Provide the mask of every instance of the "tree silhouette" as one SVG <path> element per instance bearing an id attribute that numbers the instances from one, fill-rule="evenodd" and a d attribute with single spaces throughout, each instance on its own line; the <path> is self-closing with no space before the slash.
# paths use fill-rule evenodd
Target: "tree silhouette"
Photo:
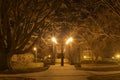
<path id="1" fill-rule="evenodd" d="M 25 53 L 26 52 L 30 50 L 36 41 L 38 39 L 36 39 L 31 43 L 30 44 L 31 37 L 35 35 L 35 33 L 39 30 L 40 33 L 36 36 L 40 36 L 42 35 L 44 30 L 48 27 L 46 23 L 45 19 L 58 8 L 61 3 L 61 1 L 55 0 L 50 1 L 46 0 L 11 0 L 1 0 L 0 3 L 0 15 L 1 13 L 0 19 L 1 23 L 0 24 L 0 53 L 3 58 L 0 59 L 2 60 L 1 63 L 3 68 L 10 68 L 10 59 L 13 54 Z"/>
<path id="2" fill-rule="evenodd" d="M 112 50 L 115 46 L 115 44 L 118 45 L 120 44 L 116 44 L 120 38 L 120 29 L 119 25 L 120 20 L 119 11 L 119 0 L 79 0 L 72 0 L 68 2 L 70 2 L 70 6 L 64 6 L 56 11 L 61 13 L 58 13 L 60 14 L 55 16 L 57 16 L 57 20 L 56 17 L 54 20 L 59 23 L 60 22 L 62 23 L 60 24 L 65 30 L 62 32 L 67 31 L 68 33 L 70 34 L 71 32 L 73 36 L 78 35 L 83 36 L 84 38 L 88 43 L 87 45 L 91 48 L 93 52 L 96 57 L 96 61 L 98 56 L 105 57 L 106 54 L 110 54 L 109 56 L 113 54 L 113 50 Z M 68 28 L 66 29 L 63 27 L 65 27 L 68 26 L 70 29 L 69 31 L 66 30 L 68 30 Z M 64 22 L 66 25 L 66 26 L 64 26 Z M 111 45 L 108 43 L 112 43 Z M 69 27 L 73 27 L 74 28 L 71 28 Z"/>
<path id="3" fill-rule="evenodd" d="M 15 54 L 23 53 L 29 51 L 38 39 L 41 39 L 42 36 L 51 33 L 49 29 L 50 26 L 55 26 L 53 29 L 54 32 L 59 34 L 63 33 L 67 35 L 69 35 L 69 34 L 74 36 L 78 35 L 84 37 L 85 43 L 87 40 L 87 44 L 93 50 L 94 54 L 102 56 L 106 53 L 110 53 L 114 52 L 118 50 L 119 51 L 118 47 L 120 38 L 120 14 L 119 10 L 120 2 L 119 0 L 50 0 L 11 0 L 1 0 L 0 3 L 0 32 L 0 60 L 3 64 L 0 66 L 4 67 L 5 65 L 7 69 L 10 65 L 9 61 L 12 55 Z M 36 36 L 37 34 L 37 38 L 35 38 L 32 42 L 31 40 L 32 36 Z M 109 45 L 109 43 L 110 42 L 113 44 Z M 48 30 L 48 33 L 44 32 Z"/>

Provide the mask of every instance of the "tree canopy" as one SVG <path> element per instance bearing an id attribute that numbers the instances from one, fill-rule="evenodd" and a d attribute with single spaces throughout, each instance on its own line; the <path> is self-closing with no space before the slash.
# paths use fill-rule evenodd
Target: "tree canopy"
<path id="1" fill-rule="evenodd" d="M 9 54 L 14 54 L 23 53 L 30 50 L 38 39 L 43 39 L 40 37 L 45 37 L 46 34 L 46 37 L 50 33 L 54 35 L 56 34 L 60 36 L 74 36 L 78 39 L 82 37 L 86 44 L 87 45 L 92 49 L 95 54 L 100 55 L 105 55 L 102 53 L 112 53 L 120 50 L 119 48 L 120 32 L 120 0 L 0 0 L 0 54 L 4 55 Z M 31 41 L 32 36 L 37 36 L 36 38 Z M 51 31 L 52 28 L 52 33 Z"/>

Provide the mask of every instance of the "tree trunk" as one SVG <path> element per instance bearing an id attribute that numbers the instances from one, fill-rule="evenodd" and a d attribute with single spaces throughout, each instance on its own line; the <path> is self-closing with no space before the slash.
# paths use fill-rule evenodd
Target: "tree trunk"
<path id="1" fill-rule="evenodd" d="M 0 70 L 4 70 L 8 69 L 7 62 L 7 55 L 5 53 L 1 53 L 0 51 Z"/>
<path id="2" fill-rule="evenodd" d="M 0 52 L 0 70 L 2 71 L 7 70 L 10 69 L 8 70 L 13 70 L 11 64 L 11 58 L 13 54 L 2 52 Z"/>
<path id="3" fill-rule="evenodd" d="M 11 58 L 13 55 L 13 53 L 8 53 L 7 58 L 7 65 L 8 69 L 14 71 L 14 69 L 12 67 L 11 62 Z"/>

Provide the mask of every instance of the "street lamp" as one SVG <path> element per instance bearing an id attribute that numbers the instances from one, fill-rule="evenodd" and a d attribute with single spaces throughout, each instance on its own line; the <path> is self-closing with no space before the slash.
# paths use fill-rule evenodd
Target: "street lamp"
<path id="1" fill-rule="evenodd" d="M 66 44 L 67 46 L 69 44 L 68 48 L 69 58 L 70 62 L 71 60 L 71 64 L 73 64 L 73 62 L 72 57 L 73 57 L 71 53 L 71 46 L 72 46 L 71 42 L 73 42 L 73 38 L 71 37 L 67 39 Z"/>
<path id="2" fill-rule="evenodd" d="M 35 51 L 36 59 L 36 64 L 37 62 L 37 48 L 35 47 L 32 49 Z"/>
<path id="3" fill-rule="evenodd" d="M 53 43 L 52 46 L 53 46 L 52 50 L 53 49 L 52 51 L 53 55 L 53 61 L 54 59 L 53 65 L 55 62 L 55 51 L 54 53 L 55 48 L 55 44 L 57 44 L 57 41 L 55 37 L 52 37 L 51 39 Z"/>

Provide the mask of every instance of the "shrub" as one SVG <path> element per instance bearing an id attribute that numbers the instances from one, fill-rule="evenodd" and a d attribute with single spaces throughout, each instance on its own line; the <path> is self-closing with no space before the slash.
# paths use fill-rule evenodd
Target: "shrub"
<path id="1" fill-rule="evenodd" d="M 23 54 L 16 54 L 12 56 L 11 61 L 16 63 L 25 64 L 33 62 L 34 58 L 34 55 L 31 53 L 27 53 Z"/>

